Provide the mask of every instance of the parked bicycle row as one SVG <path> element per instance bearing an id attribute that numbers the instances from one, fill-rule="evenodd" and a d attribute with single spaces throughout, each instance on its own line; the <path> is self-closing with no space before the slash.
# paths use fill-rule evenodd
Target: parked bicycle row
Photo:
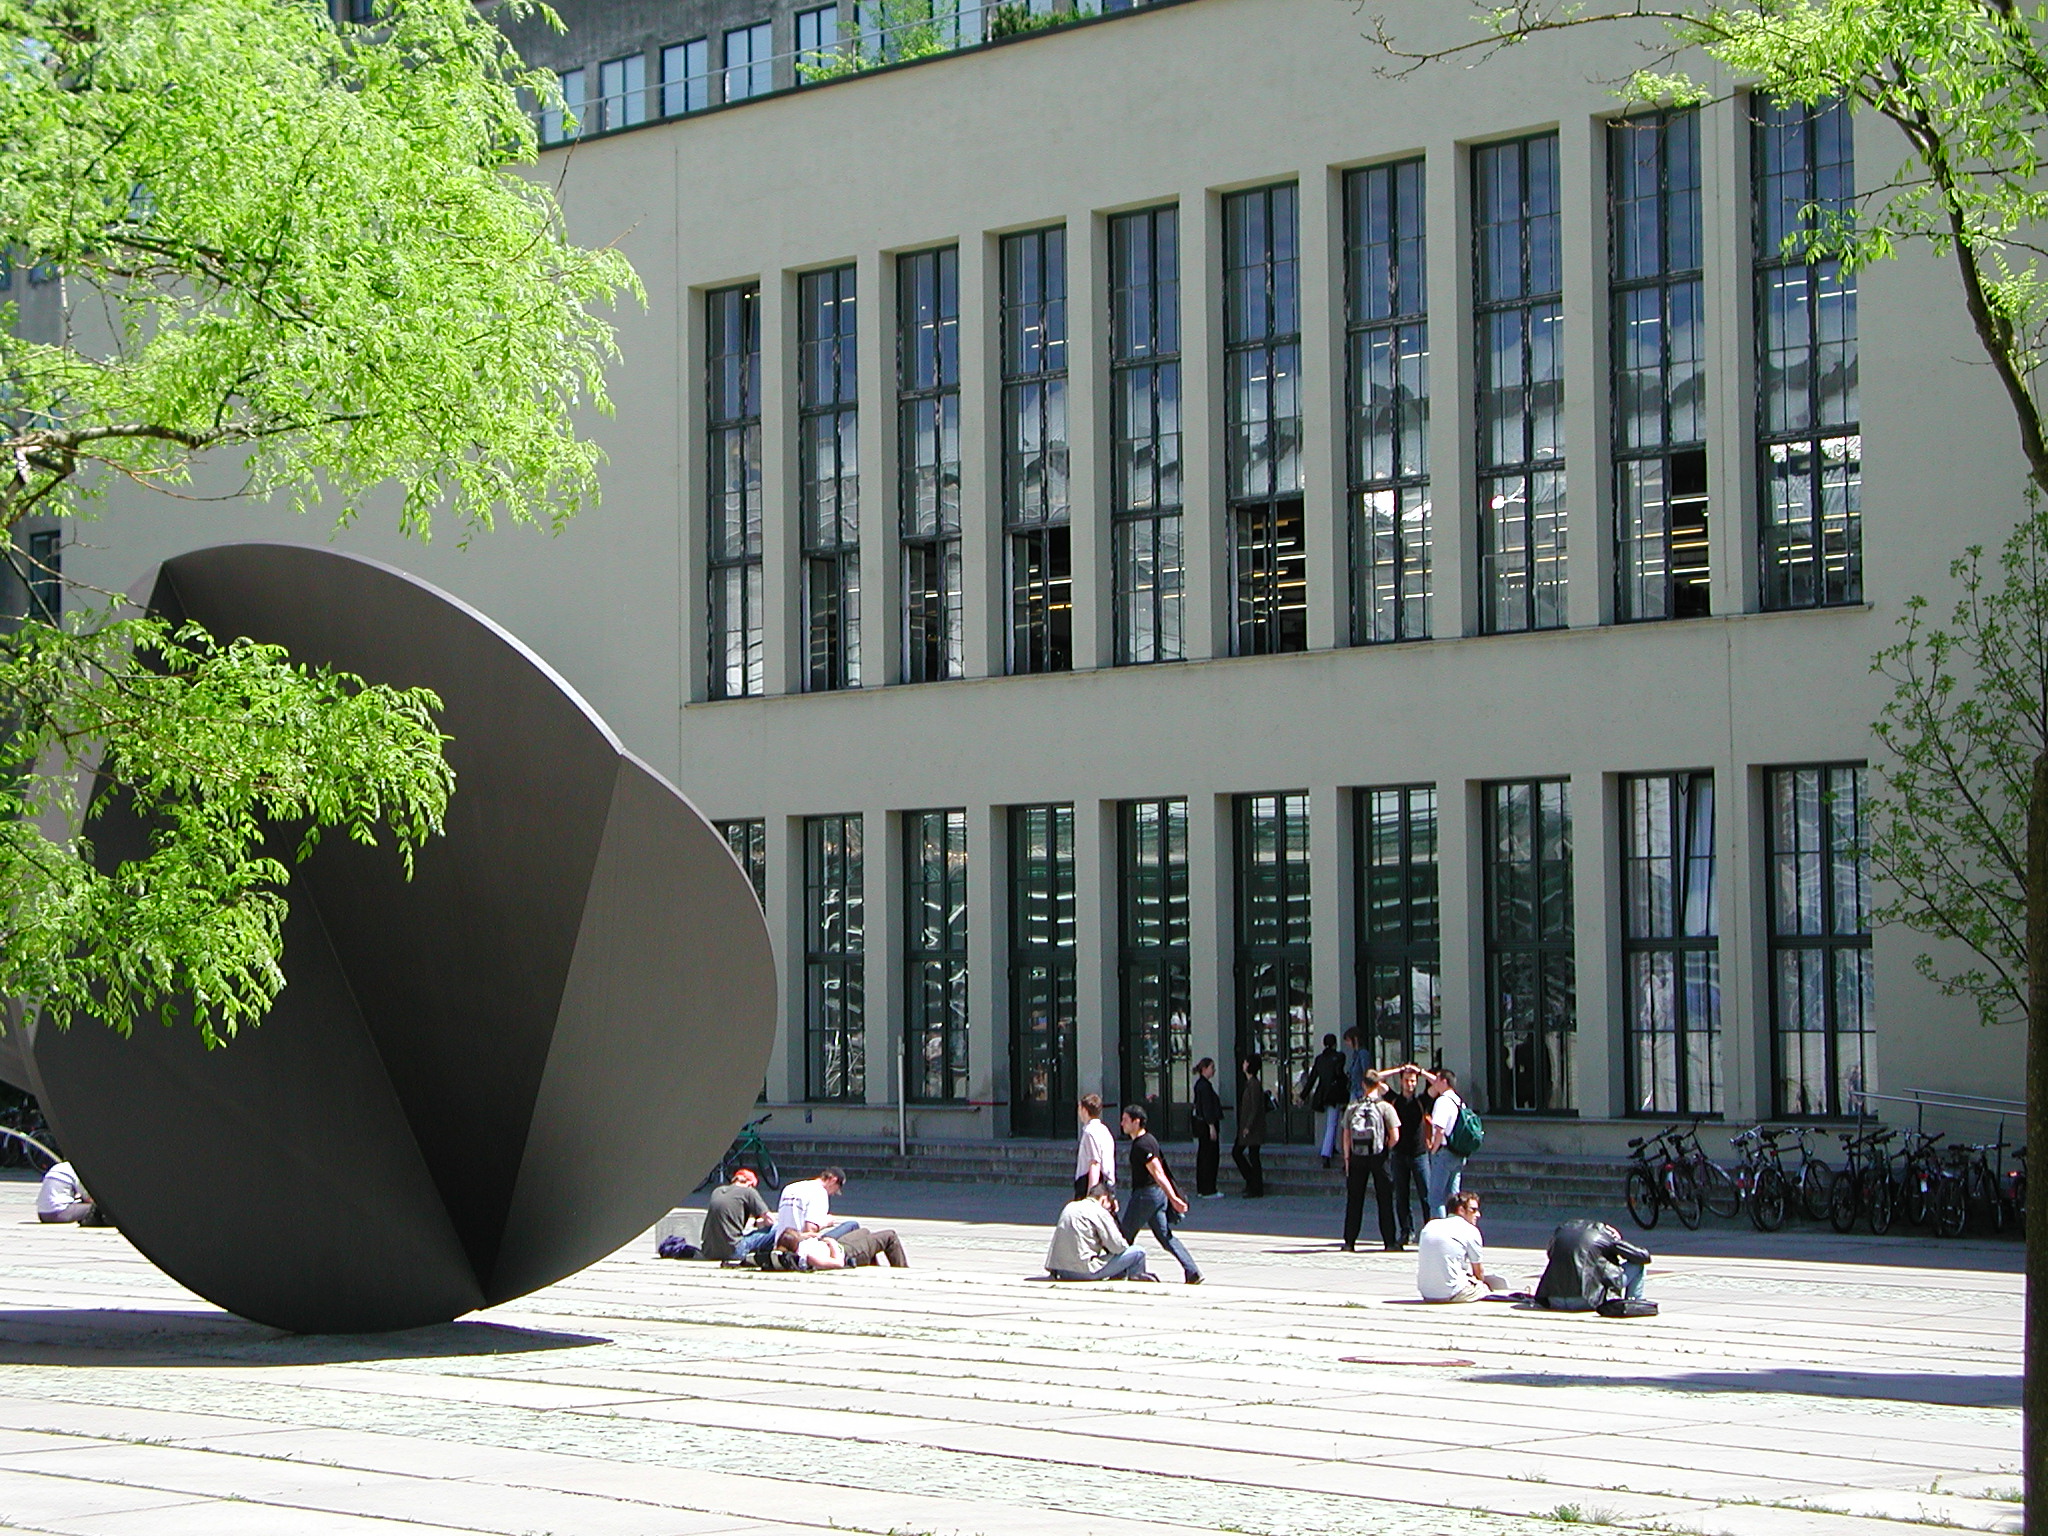
<path id="1" fill-rule="evenodd" d="M 1705 1213 L 1733 1219 L 1745 1211 L 1758 1231 L 1778 1231 L 1791 1217 L 1827 1222 L 1844 1235 L 1861 1223 L 1881 1235 L 1901 1221 L 1954 1239 L 1974 1230 L 1994 1235 L 2023 1226 L 2026 1196 L 2026 1147 L 1948 1142 L 1945 1133 L 1880 1127 L 1832 1133 L 1841 1146 L 1839 1167 L 1818 1153 L 1815 1142 L 1826 1148 L 1826 1133 L 1810 1126 L 1755 1126 L 1730 1135 L 1733 1164 L 1718 1163 L 1705 1152 L 1698 1120 L 1631 1140 L 1625 1192 L 1630 1215 L 1646 1230 L 1655 1227 L 1667 1209 L 1688 1229 L 1698 1229 Z"/>

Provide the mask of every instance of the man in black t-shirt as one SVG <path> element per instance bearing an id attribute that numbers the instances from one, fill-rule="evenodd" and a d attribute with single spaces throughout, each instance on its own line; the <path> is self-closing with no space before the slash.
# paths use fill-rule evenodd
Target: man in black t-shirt
<path id="1" fill-rule="evenodd" d="M 1154 1238 L 1181 1264 L 1186 1284 L 1200 1284 L 1203 1275 L 1172 1229 L 1172 1222 L 1189 1209 L 1175 1188 L 1156 1137 L 1148 1131 L 1146 1110 L 1140 1105 L 1129 1105 L 1122 1110 L 1121 1127 L 1131 1147 L 1131 1192 L 1119 1222 L 1126 1241 L 1134 1241 L 1141 1226 L 1149 1226 Z"/>
<path id="2" fill-rule="evenodd" d="M 772 1213 L 757 1188 L 758 1176 L 753 1169 L 743 1167 L 735 1170 L 729 1183 L 717 1187 L 708 1198 L 700 1248 L 702 1258 L 715 1261 L 738 1258 L 768 1245 Z"/>
<path id="3" fill-rule="evenodd" d="M 1404 1246 L 1414 1241 L 1420 1225 L 1415 1218 L 1411 1197 L 1420 1198 L 1423 1220 L 1429 1219 L 1428 1193 L 1421 1160 L 1425 1151 L 1422 1123 L 1429 1113 L 1429 1105 L 1421 1087 L 1419 1073 L 1412 1065 L 1399 1070 L 1398 1087 L 1386 1097 L 1399 1121 L 1400 1137 L 1389 1160 L 1400 1241 Z"/>

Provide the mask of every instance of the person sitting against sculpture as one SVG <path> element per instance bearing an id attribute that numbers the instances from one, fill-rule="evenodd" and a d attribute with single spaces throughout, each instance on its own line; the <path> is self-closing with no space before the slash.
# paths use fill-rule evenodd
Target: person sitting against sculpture
<path id="1" fill-rule="evenodd" d="M 698 1255 L 705 1260 L 735 1263 L 766 1247 L 774 1240 L 773 1215 L 758 1189 L 758 1172 L 745 1166 L 734 1169 L 730 1181 L 713 1190 L 707 1201 Z"/>
<path id="2" fill-rule="evenodd" d="M 1148 1271 L 1144 1250 L 1127 1241 L 1112 1214 L 1114 1199 L 1112 1188 L 1099 1182 L 1092 1184 L 1086 1195 L 1067 1204 L 1060 1214 L 1045 1259 L 1045 1268 L 1053 1279 L 1063 1281 L 1156 1280 Z"/>
<path id="3" fill-rule="evenodd" d="M 1602 1303 L 1614 1297 L 1642 1301 L 1645 1273 L 1652 1254 L 1627 1240 L 1614 1226 L 1594 1220 L 1576 1218 L 1558 1226 L 1549 1245 L 1546 1268 L 1534 1291 L 1538 1303 L 1552 1310 L 1580 1312 L 1598 1310 Z"/>
<path id="4" fill-rule="evenodd" d="M 86 1226 L 104 1225 L 96 1204 L 84 1188 L 70 1162 L 61 1160 L 44 1175 L 37 1195 L 37 1217 L 42 1223 L 73 1223 Z"/>
<path id="5" fill-rule="evenodd" d="M 776 1248 L 795 1256 L 803 1268 L 814 1270 L 834 1270 L 865 1266 L 908 1268 L 907 1255 L 894 1229 L 855 1229 L 838 1238 L 819 1233 L 804 1234 L 793 1227 L 782 1232 L 776 1239 Z"/>
<path id="6" fill-rule="evenodd" d="M 843 1192 L 847 1178 L 842 1169 L 828 1166 L 811 1179 L 794 1181 L 783 1187 L 772 1227 L 772 1240 L 779 1241 L 784 1231 L 795 1230 L 804 1235 L 817 1234 L 838 1239 L 859 1228 L 859 1222 L 845 1221 L 827 1228 L 831 1198 Z"/>

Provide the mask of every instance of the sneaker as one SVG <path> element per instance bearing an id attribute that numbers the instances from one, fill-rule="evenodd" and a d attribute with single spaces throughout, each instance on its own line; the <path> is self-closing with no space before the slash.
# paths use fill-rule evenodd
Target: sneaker
<path id="1" fill-rule="evenodd" d="M 1191 1286 L 1203 1283 L 1203 1277 L 1200 1273 L 1189 1274 L 1184 1276 L 1184 1283 Z"/>
<path id="2" fill-rule="evenodd" d="M 1205 1199 L 1217 1199 L 1224 1198 L 1223 1192 L 1219 1191 L 1212 1191 L 1199 1195 L 1198 1198 Z"/>
<path id="3" fill-rule="evenodd" d="M 1343 1242 L 1340 1246 L 1342 1251 L 1348 1253 L 1356 1251 L 1356 1245 L 1352 1242 Z"/>

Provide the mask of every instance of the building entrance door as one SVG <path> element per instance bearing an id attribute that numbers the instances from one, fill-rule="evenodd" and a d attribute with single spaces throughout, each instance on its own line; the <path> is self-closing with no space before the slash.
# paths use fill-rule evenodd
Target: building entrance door
<path id="1" fill-rule="evenodd" d="M 1078 1097 L 1075 1036 L 1076 994 L 1074 821 L 1072 805 L 1013 806 L 1010 811 L 1012 1111 L 1011 1134 L 1017 1137 L 1058 1137 L 1075 1135 L 1075 1105 Z"/>
<path id="2" fill-rule="evenodd" d="M 1049 960 L 1028 962 L 1015 971 L 1012 1136 L 1053 1138 L 1076 1134 L 1075 983 L 1071 961 Z"/>

